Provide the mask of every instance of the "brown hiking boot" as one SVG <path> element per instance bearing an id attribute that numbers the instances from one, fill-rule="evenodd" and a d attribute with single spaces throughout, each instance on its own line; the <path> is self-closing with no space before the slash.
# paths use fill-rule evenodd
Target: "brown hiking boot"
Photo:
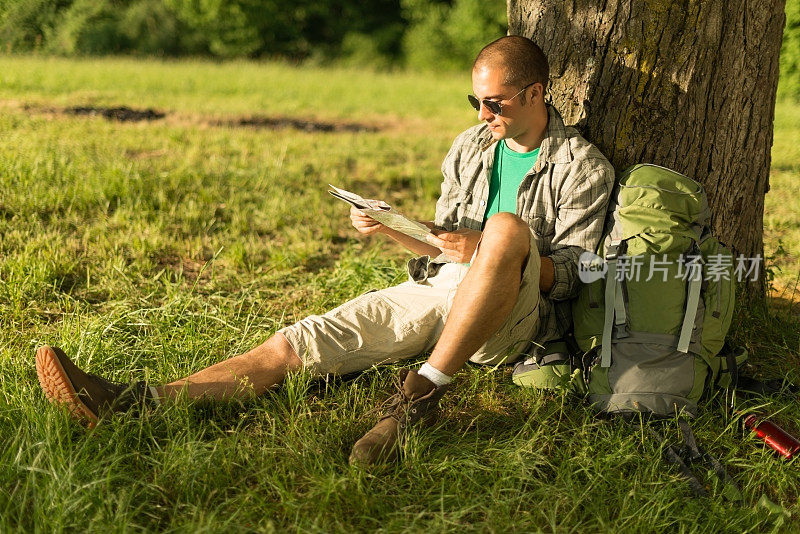
<path id="1" fill-rule="evenodd" d="M 99 376 L 83 372 L 57 347 L 43 346 L 36 351 L 36 369 L 40 385 L 49 401 L 57 404 L 65 405 L 73 416 L 88 421 L 89 428 L 93 428 L 101 417 L 112 412 L 122 412 L 154 401 L 151 392 L 144 382 L 138 382 L 131 384 L 119 384 L 108 381 Z"/>
<path id="2" fill-rule="evenodd" d="M 350 464 L 372 465 L 379 462 L 393 460 L 397 457 L 400 439 L 406 428 L 424 418 L 430 420 L 435 417 L 438 402 L 450 385 L 436 387 L 431 381 L 412 370 L 404 369 L 400 371 L 399 380 L 396 386 L 399 391 L 388 400 L 389 407 L 376 425 L 354 444 L 349 460 Z"/>

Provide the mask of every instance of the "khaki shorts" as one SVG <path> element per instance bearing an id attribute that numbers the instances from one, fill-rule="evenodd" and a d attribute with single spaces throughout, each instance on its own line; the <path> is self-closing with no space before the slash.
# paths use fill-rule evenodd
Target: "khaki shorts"
<path id="1" fill-rule="evenodd" d="M 322 315 L 313 315 L 280 330 L 313 375 L 344 374 L 364 370 L 376 365 L 390 363 L 417 356 L 433 348 L 441 334 L 457 289 L 469 268 L 468 264 L 449 263 L 442 266 L 438 273 L 422 282 L 409 281 L 386 289 L 368 292 Z M 512 362 L 521 357 L 538 328 L 540 258 L 532 235 L 530 254 L 521 278 L 518 300 L 511 313 L 499 330 L 469 359 L 473 362 L 492 365 Z"/>

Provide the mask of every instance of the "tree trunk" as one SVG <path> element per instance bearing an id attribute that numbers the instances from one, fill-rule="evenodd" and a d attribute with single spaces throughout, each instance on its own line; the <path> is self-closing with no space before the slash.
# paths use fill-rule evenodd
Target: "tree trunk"
<path id="1" fill-rule="evenodd" d="M 779 56 L 784 22 L 784 0 L 508 0 L 509 33 L 530 37 L 542 47 L 550 62 L 552 99 L 567 123 L 576 124 L 586 137 L 600 148 L 618 171 L 634 163 L 650 162 L 677 170 L 704 183 L 708 195 L 714 233 L 737 253 L 749 258 L 763 253 L 763 205 L 768 186 Z M 763 294 L 763 264 L 759 282 L 750 286 L 751 292 Z"/>

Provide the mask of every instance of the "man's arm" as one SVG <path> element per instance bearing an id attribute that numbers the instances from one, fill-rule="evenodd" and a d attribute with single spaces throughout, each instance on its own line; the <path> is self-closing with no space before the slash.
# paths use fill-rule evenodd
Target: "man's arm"
<path id="1" fill-rule="evenodd" d="M 373 219 L 356 208 L 351 208 L 350 216 L 353 225 L 361 234 L 370 235 L 376 233 L 383 233 L 409 250 L 419 255 L 427 255 L 434 258 L 443 252 L 451 261 L 462 263 L 468 263 L 472 257 L 482 234 L 479 230 L 461 229 L 449 232 L 434 229 L 434 223 L 430 221 L 420 221 L 433 231 L 434 235 L 428 236 L 428 244 L 392 229 Z"/>
<path id="2" fill-rule="evenodd" d="M 558 201 L 558 214 L 550 257 L 553 265 L 553 282 L 548 296 L 555 301 L 565 300 L 576 296 L 579 286 L 577 267 L 580 254 L 586 251 L 594 251 L 602 235 L 606 211 L 614 180 L 614 171 L 610 164 L 603 162 L 603 164 L 589 166 L 575 178 L 573 184 Z"/>
<path id="3" fill-rule="evenodd" d="M 387 227 L 356 208 L 351 207 L 350 214 L 351 222 L 358 232 L 365 235 L 370 235 L 378 233 L 383 233 L 409 250 L 419 255 L 427 255 L 431 257 L 436 257 L 442 252 L 439 248 L 423 242 Z M 430 228 L 433 228 L 433 222 L 421 222 Z"/>
<path id="4" fill-rule="evenodd" d="M 428 236 L 428 244 L 390 230 L 380 223 L 372 219 L 355 209 L 351 210 L 351 217 L 353 224 L 359 232 L 368 235 L 375 233 L 384 233 L 414 253 L 434 257 L 443 252 L 452 262 L 466 263 L 471 260 L 482 234 L 481 230 L 465 227 L 459 219 L 458 208 L 464 200 L 465 192 L 460 183 L 459 178 L 461 171 L 461 154 L 464 147 L 474 148 L 476 131 L 474 128 L 464 132 L 455 139 L 442 164 L 441 169 L 443 180 L 441 184 L 441 193 L 437 201 L 434 222 L 422 222 L 433 230 L 433 236 Z M 549 287 L 553 282 L 546 277 L 543 282 Z"/>

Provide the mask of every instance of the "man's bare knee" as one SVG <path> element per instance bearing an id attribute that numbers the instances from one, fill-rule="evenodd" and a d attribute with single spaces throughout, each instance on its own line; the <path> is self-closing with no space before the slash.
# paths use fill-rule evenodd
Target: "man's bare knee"
<path id="1" fill-rule="evenodd" d="M 530 230 L 526 222 L 512 213 L 500 212 L 490 217 L 485 225 L 478 252 L 490 253 L 494 256 L 501 256 L 507 258 L 526 258 L 530 250 Z"/>

